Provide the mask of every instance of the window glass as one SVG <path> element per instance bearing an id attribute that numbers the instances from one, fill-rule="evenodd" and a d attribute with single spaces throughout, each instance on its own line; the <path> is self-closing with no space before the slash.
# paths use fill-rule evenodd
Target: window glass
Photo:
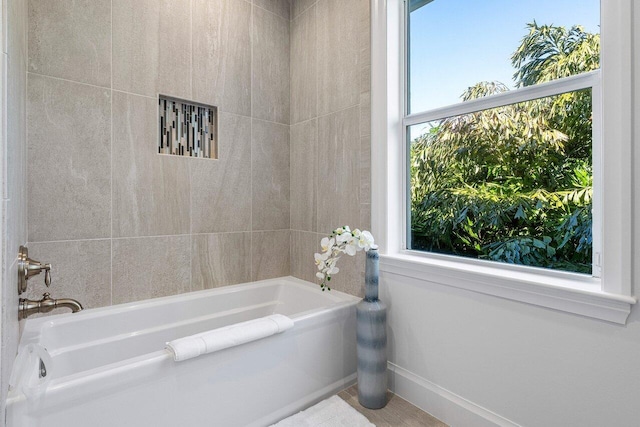
<path id="1" fill-rule="evenodd" d="M 597 70 L 600 62 L 599 0 L 494 0 L 476 1 L 454 0 L 410 0 L 409 5 L 407 74 L 409 115 L 453 105 L 451 117 L 405 127 L 409 145 L 410 223 L 407 248 L 411 249 L 588 274 L 592 274 L 594 173 L 601 166 L 593 164 L 593 130 L 600 117 L 593 114 L 591 82 L 581 90 L 563 88 L 562 78 Z M 557 81 L 555 95 L 497 107 L 455 116 L 455 106 L 470 100 L 518 90 L 550 81 Z"/>
<path id="2" fill-rule="evenodd" d="M 410 0 L 408 24 L 408 113 L 414 113 L 424 111 L 460 102 L 462 94 L 471 86 L 483 81 L 497 81 L 511 89 L 531 81 L 522 82 L 519 75 L 514 80 L 514 75 L 524 64 L 518 65 L 518 48 L 525 37 L 531 33 L 532 48 L 540 48 L 535 57 L 540 58 L 558 51 L 569 55 L 554 55 L 558 60 L 556 73 L 550 72 L 538 79 L 552 79 L 580 73 L 598 67 L 590 61 L 598 57 L 588 50 L 592 44 L 580 44 L 580 37 L 591 37 L 599 33 L 600 10 L 599 0 Z M 572 31 L 573 26 L 580 26 L 581 31 Z M 561 27 L 568 36 L 562 36 Z"/>
<path id="3" fill-rule="evenodd" d="M 453 117 L 410 127 L 408 132 L 419 135 L 411 140 L 410 153 L 411 219 L 410 249 L 590 274 L 592 255 L 592 200 L 593 192 L 591 140 L 591 90 L 588 89 Z M 573 113 L 578 107 L 585 110 Z"/>

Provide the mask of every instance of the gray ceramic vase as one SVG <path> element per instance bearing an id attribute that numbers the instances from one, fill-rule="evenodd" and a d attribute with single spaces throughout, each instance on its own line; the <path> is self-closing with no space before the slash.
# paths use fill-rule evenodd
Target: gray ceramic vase
<path id="1" fill-rule="evenodd" d="M 377 249 L 371 249 L 366 254 L 365 285 L 365 297 L 357 306 L 357 364 L 358 398 L 361 405 L 370 409 L 381 409 L 387 404 L 387 345 L 386 320 L 386 307 L 378 298 L 379 258 Z"/>

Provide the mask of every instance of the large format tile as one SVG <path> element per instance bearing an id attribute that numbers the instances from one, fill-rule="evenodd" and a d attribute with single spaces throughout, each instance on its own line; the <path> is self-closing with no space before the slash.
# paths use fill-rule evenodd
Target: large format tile
<path id="1" fill-rule="evenodd" d="M 35 276 L 29 282 L 28 298 L 41 299 L 43 292 L 50 292 L 53 298 L 72 298 L 78 300 L 85 309 L 107 306 L 111 304 L 111 239 L 103 240 L 72 241 L 64 242 L 36 243 L 29 243 L 29 256 L 33 259 L 52 264 L 52 283 L 49 290 L 44 286 L 44 275 Z M 67 309 L 55 310 L 61 313 L 70 311 Z"/>
<path id="2" fill-rule="evenodd" d="M 204 234 L 192 236 L 192 279 L 191 290 L 201 290 L 251 281 L 251 232 L 238 233 Z"/>
<path id="3" fill-rule="evenodd" d="M 290 163 L 291 197 L 290 202 L 291 230 L 317 231 L 317 205 L 318 155 L 318 139 L 317 118 L 291 126 L 291 156 Z"/>
<path id="4" fill-rule="evenodd" d="M 28 85 L 28 217 L 29 241 L 67 240 L 110 237 L 110 202 L 111 198 L 110 167 L 110 121 L 111 103 L 109 90 L 30 74 Z"/>
<path id="5" fill-rule="evenodd" d="M 291 13 L 292 19 L 296 18 L 310 7 L 318 1 L 316 0 L 292 0 L 292 4 Z"/>
<path id="6" fill-rule="evenodd" d="M 193 84 L 193 97 L 198 101 L 218 106 L 222 111 L 251 116 L 251 42 L 250 37 L 251 5 L 245 1 L 231 0 L 193 0 L 193 68 L 192 72 Z"/>
<path id="7" fill-rule="evenodd" d="M 290 18 L 290 11 L 291 7 L 290 0 L 253 0 L 254 5 L 262 8 L 278 15 L 282 17 L 287 20 L 291 19 Z"/>
<path id="8" fill-rule="evenodd" d="M 360 31 L 359 16 L 361 0 L 323 0 L 316 3 L 318 20 L 318 114 L 323 115 L 355 105 L 359 102 L 360 88 L 359 80 L 361 56 L 359 38 Z"/>
<path id="9" fill-rule="evenodd" d="M 256 232 L 252 232 L 252 280 L 262 280 L 290 275 L 290 251 L 289 247 L 290 241 L 290 230 L 277 230 L 279 231 Z"/>
<path id="10" fill-rule="evenodd" d="M 280 123 L 288 124 L 290 112 L 289 105 L 290 100 L 289 49 L 289 21 L 264 10 L 254 7 L 253 16 L 253 54 L 252 77 L 252 117 Z"/>
<path id="11" fill-rule="evenodd" d="M 159 93 L 189 99 L 191 98 L 191 33 L 190 28 L 191 2 L 164 0 L 113 0 L 113 83 L 114 89 L 155 97 Z"/>
<path id="12" fill-rule="evenodd" d="M 327 233 L 340 226 L 347 225 L 354 227 L 361 227 L 357 224 L 360 218 L 360 183 L 361 159 L 359 129 L 359 110 L 357 106 L 318 118 L 318 176 L 318 232 Z"/>
<path id="13" fill-rule="evenodd" d="M 258 120 L 252 120 L 252 159 L 251 163 L 252 179 L 252 218 L 253 230 L 267 230 L 290 229 L 290 167 L 289 126 Z"/>
<path id="14" fill-rule="evenodd" d="M 360 203 L 371 203 L 371 179 L 372 175 L 371 160 L 371 136 L 365 136 L 360 139 L 359 173 L 360 175 Z"/>
<path id="15" fill-rule="evenodd" d="M 112 294 L 113 304 L 122 303 L 183 293 L 190 291 L 190 236 L 169 236 L 167 237 L 150 237 L 113 240 L 112 281 Z"/>
<path id="16" fill-rule="evenodd" d="M 291 23 L 291 102 L 290 106 L 291 112 L 291 125 L 317 116 L 317 57 L 318 53 L 317 42 L 317 31 L 316 6 L 314 5 Z"/>
<path id="17" fill-rule="evenodd" d="M 113 237 L 124 237 L 158 235 L 188 234 L 190 230 L 190 184 L 188 163 L 190 159 L 177 156 L 163 155 L 157 154 L 157 103 L 155 99 L 118 92 L 113 92 Z"/>
<path id="18" fill-rule="evenodd" d="M 29 71 L 37 73 L 100 86 L 109 87 L 111 83 L 111 0 L 29 0 Z"/>
<path id="19" fill-rule="evenodd" d="M 310 232 L 292 230 L 291 233 L 290 253 L 291 275 L 295 277 L 315 283 L 318 281 L 315 275 L 318 271 L 315 261 L 314 254 L 321 252 L 320 243 L 322 237 L 318 234 Z"/>
<path id="20" fill-rule="evenodd" d="M 4 227 L 5 273 L 7 272 L 16 258 L 18 247 L 27 241 L 27 197 L 26 174 L 27 155 L 26 122 L 26 71 L 27 39 L 26 35 L 27 19 L 27 2 L 13 2 L 6 4 L 8 18 L 6 34 L 11 41 L 8 47 L 8 54 L 3 54 L 0 62 L 2 81 L 6 83 L 6 99 L 2 99 L 2 106 L 0 110 L 6 114 L 5 131 L 0 139 L 4 145 L 4 152 L 6 157 L 2 192 L 4 200 Z M 6 283 L 13 283 L 13 275 L 11 281 Z M 8 296 L 6 290 L 3 296 Z"/>
<path id="21" fill-rule="evenodd" d="M 252 203 L 251 190 L 251 118 L 222 113 L 219 117 L 220 127 L 218 149 L 219 155 L 217 160 L 205 159 L 190 159 L 190 170 L 192 193 L 192 233 L 209 233 L 233 231 L 247 231 L 251 229 L 251 207 Z"/>

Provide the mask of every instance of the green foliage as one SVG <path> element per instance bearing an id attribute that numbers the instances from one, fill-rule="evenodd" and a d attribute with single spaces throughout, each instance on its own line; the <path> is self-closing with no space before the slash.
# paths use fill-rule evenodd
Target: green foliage
<path id="1" fill-rule="evenodd" d="M 427 132 L 412 141 L 410 155 L 412 248 L 498 261 L 587 273 L 591 272 L 592 229 L 591 90 L 583 90 L 445 119 L 431 124 Z M 586 33 L 579 25 L 567 31 L 564 27 L 539 26 L 534 22 L 511 59 L 516 71 L 514 78 L 518 88 L 596 69 L 599 65 L 599 35 Z M 499 82 L 481 82 L 469 88 L 461 98 L 466 101 L 507 91 L 507 87 Z"/>

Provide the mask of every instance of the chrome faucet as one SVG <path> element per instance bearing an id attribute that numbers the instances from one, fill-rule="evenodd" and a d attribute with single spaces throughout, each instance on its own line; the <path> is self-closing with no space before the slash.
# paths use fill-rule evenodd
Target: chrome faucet
<path id="1" fill-rule="evenodd" d="M 42 300 L 19 299 L 19 320 L 25 319 L 29 316 L 36 313 L 47 313 L 57 308 L 70 308 L 73 313 L 83 310 L 82 306 L 77 300 L 65 298 L 61 299 L 52 299 L 49 293 L 44 293 Z"/>
<path id="2" fill-rule="evenodd" d="M 20 245 L 18 257 L 18 293 L 21 294 L 27 290 L 27 282 L 32 276 L 36 276 L 43 272 L 45 273 L 44 281 L 46 286 L 50 288 L 51 282 L 51 264 L 47 263 L 42 263 L 29 258 L 28 253 L 28 249 Z"/>

